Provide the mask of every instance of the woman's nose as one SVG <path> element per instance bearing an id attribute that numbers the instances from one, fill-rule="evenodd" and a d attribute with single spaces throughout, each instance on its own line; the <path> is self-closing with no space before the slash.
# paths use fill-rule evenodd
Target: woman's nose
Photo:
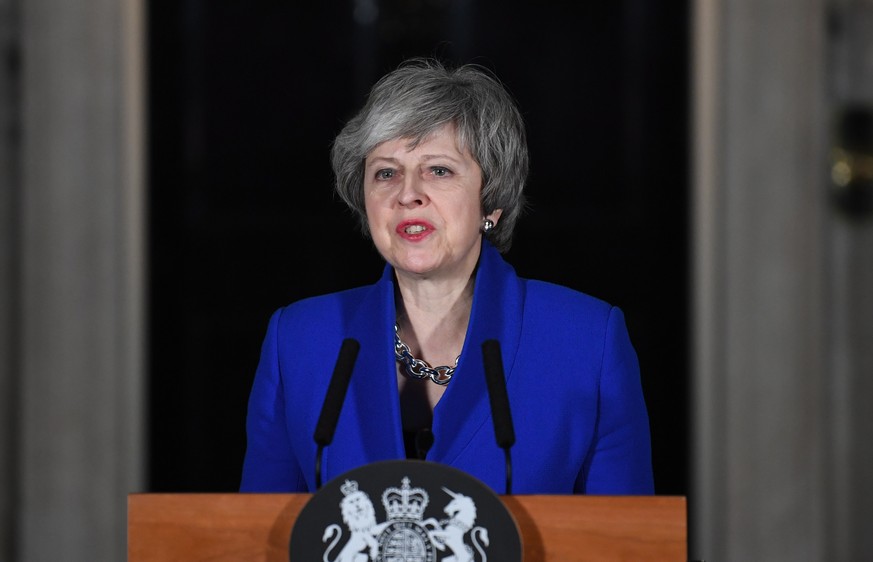
<path id="1" fill-rule="evenodd" d="M 398 200 L 399 204 L 405 207 L 418 206 L 424 205 L 427 199 L 421 184 L 420 179 L 412 175 L 405 177 L 401 190 L 398 195 Z"/>

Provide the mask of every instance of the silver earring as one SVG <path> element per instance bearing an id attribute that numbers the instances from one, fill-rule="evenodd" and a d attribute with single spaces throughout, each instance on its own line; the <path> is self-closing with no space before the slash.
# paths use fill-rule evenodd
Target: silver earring
<path id="1" fill-rule="evenodd" d="M 495 225 L 493 221 L 489 219 L 484 219 L 482 226 L 482 231 L 487 234 L 493 229 Z"/>

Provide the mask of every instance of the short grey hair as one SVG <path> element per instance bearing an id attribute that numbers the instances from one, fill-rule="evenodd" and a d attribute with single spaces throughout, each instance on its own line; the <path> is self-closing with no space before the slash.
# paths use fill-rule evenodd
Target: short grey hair
<path id="1" fill-rule="evenodd" d="M 468 65 L 449 70 L 436 60 L 416 59 L 406 62 L 379 80 L 373 87 L 363 108 L 345 126 L 334 141 L 331 154 L 336 192 L 358 216 L 364 234 L 369 235 L 363 192 L 364 166 L 367 155 L 380 143 L 400 138 L 409 138 L 413 147 L 444 125 L 453 124 L 457 132 L 459 144 L 470 152 L 482 171 L 482 214 L 487 215 L 498 209 L 503 209 L 499 222 L 486 236 L 503 253 L 509 249 L 515 224 L 525 205 L 523 191 L 528 174 L 529 160 L 524 123 L 514 100 L 496 77 L 478 66 Z"/>

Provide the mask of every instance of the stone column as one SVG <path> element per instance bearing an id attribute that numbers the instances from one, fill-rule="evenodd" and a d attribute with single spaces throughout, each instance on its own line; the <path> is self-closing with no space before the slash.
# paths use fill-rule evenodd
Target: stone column
<path id="1" fill-rule="evenodd" d="M 126 556 L 126 495 L 143 487 L 144 235 L 143 174 L 144 10 L 141 0 L 29 0 L 21 2 L 22 102 L 22 160 L 19 198 L 20 324 L 16 327 L 20 347 L 18 484 L 19 502 L 17 548 L 20 560 L 123 560 Z"/>
<path id="2" fill-rule="evenodd" d="M 767 560 L 828 561 L 826 522 L 832 509 L 825 480 L 829 457 L 826 444 L 834 431 L 827 397 L 826 226 L 827 157 L 825 0 L 696 0 L 692 53 L 694 60 L 693 195 L 694 317 L 693 404 L 694 484 L 691 498 L 692 558 L 729 561 Z"/>

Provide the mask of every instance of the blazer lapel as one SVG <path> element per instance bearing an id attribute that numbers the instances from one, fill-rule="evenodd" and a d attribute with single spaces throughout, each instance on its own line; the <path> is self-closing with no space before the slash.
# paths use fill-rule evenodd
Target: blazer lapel
<path id="1" fill-rule="evenodd" d="M 426 458 L 451 465 L 468 445 L 478 431 L 484 430 L 493 431 L 481 350 L 482 342 L 491 339 L 499 340 L 507 382 L 512 377 L 514 361 L 520 338 L 524 299 L 523 286 L 511 266 L 504 261 L 497 250 L 488 241 L 484 241 L 476 276 L 472 313 L 459 363 L 452 381 L 435 409 L 433 430 L 435 438 L 433 448 Z"/>
<path id="2" fill-rule="evenodd" d="M 334 477 L 354 467 L 381 460 L 401 458 L 405 456 L 401 429 L 399 401 L 393 350 L 393 329 L 395 316 L 393 272 L 389 265 L 385 269 L 382 277 L 350 313 L 344 330 L 345 336 L 356 339 L 361 345 L 330 454 L 325 461 L 327 473 Z"/>

